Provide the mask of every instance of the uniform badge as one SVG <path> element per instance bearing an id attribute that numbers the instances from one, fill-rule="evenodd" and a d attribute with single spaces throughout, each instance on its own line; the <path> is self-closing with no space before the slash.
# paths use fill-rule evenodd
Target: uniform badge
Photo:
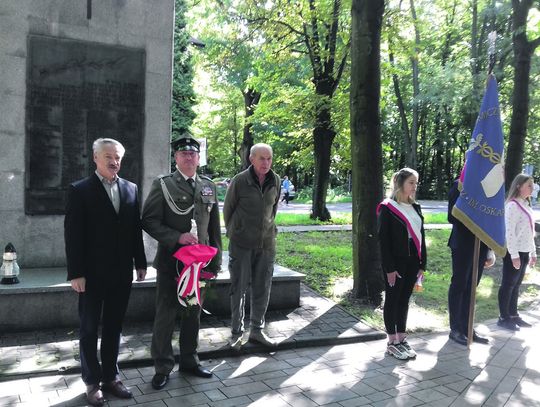
<path id="1" fill-rule="evenodd" d="M 201 195 L 204 196 L 213 196 L 213 191 L 211 187 L 207 186 L 203 186 L 201 190 Z"/>

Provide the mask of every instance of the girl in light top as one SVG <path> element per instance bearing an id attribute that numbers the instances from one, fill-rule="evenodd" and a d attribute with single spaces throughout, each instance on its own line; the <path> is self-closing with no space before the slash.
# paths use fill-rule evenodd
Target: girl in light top
<path id="1" fill-rule="evenodd" d="M 414 169 L 404 168 L 394 174 L 392 181 L 393 187 L 391 197 L 380 203 L 377 209 L 378 219 L 378 233 L 381 251 L 382 265 L 385 276 L 385 284 L 384 320 L 388 338 L 387 353 L 402 360 L 416 357 L 416 352 L 411 348 L 406 339 L 406 327 L 410 296 L 417 279 L 422 279 L 426 264 L 426 250 L 423 220 L 420 205 L 414 201 L 418 182 L 418 174 Z"/>
<path id="2" fill-rule="evenodd" d="M 534 266 L 536 262 L 536 249 L 534 239 L 534 217 L 531 207 L 531 197 L 533 190 L 534 179 L 526 174 L 518 174 L 511 184 L 505 206 L 506 239 L 507 243 L 507 253 L 503 260 L 503 272 L 501 284 L 498 294 L 500 316 L 497 324 L 506 329 L 516 331 L 523 327 L 530 327 L 531 325 L 520 317 L 517 309 L 519 290 L 526 271 L 527 265 Z"/>

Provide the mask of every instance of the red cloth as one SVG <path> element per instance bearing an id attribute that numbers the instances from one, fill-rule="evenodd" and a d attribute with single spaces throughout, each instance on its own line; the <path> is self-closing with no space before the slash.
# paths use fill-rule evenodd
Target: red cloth
<path id="1" fill-rule="evenodd" d="M 183 263 L 184 267 L 177 277 L 177 296 L 180 304 L 187 307 L 188 305 L 186 300 L 190 297 L 195 297 L 198 305 L 201 305 L 200 294 L 200 278 L 209 279 L 216 277 L 213 273 L 206 272 L 202 270 L 212 259 L 216 255 L 218 250 L 215 247 L 199 244 L 180 247 L 173 255 L 174 257 Z"/>

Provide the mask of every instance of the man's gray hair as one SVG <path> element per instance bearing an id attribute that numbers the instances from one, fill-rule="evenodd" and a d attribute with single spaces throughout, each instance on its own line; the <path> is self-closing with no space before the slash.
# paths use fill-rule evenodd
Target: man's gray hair
<path id="1" fill-rule="evenodd" d="M 271 146 L 265 143 L 257 143 L 252 146 L 250 150 L 250 154 L 249 156 L 250 158 L 256 155 L 257 152 L 261 150 L 265 150 L 270 151 L 270 153 L 273 157 L 273 151 Z"/>
<path id="2" fill-rule="evenodd" d="M 123 145 L 118 141 L 114 139 L 110 138 L 98 138 L 100 139 L 96 139 L 93 143 L 92 149 L 94 154 L 100 152 L 106 144 L 107 145 L 113 145 L 117 147 L 122 157 L 125 153 L 125 149 Z"/>

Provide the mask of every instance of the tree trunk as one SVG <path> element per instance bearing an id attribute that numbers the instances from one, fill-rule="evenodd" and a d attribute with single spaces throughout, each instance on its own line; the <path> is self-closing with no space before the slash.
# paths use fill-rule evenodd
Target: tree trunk
<path id="1" fill-rule="evenodd" d="M 376 207 L 382 199 L 382 148 L 379 104 L 380 100 L 380 43 L 382 19 L 384 8 L 384 0 L 352 0 L 351 53 L 351 89 L 350 93 L 352 169 L 353 213 L 353 270 L 355 295 L 378 305 L 381 301 L 381 293 L 384 289 L 377 232 Z"/>
<path id="2" fill-rule="evenodd" d="M 402 137 L 403 143 L 403 149 L 405 153 L 405 161 L 408 163 L 412 161 L 411 133 L 410 133 L 408 120 L 406 114 L 406 109 L 403 100 L 400 88 L 399 78 L 397 74 L 393 72 L 392 76 L 393 86 L 397 104 L 401 120 L 401 126 L 403 133 Z M 390 64 L 394 67 L 394 55 L 392 50 L 390 48 L 389 55 L 389 60 Z M 391 39 L 389 37 L 389 48 L 391 43 Z"/>
<path id="3" fill-rule="evenodd" d="M 514 63 L 514 84 L 512 98 L 512 116 L 510 126 L 509 139 L 506 157 L 505 170 L 505 176 L 507 189 L 515 176 L 522 171 L 525 138 L 527 134 L 529 102 L 529 76 L 531 65 L 531 57 L 540 41 L 540 37 L 531 42 L 527 41 L 527 35 L 526 28 L 528 13 L 532 4 L 532 0 L 512 0 L 513 14 L 513 37 Z"/>
<path id="4" fill-rule="evenodd" d="M 317 89 L 317 93 L 320 97 L 321 102 L 316 108 L 316 124 L 313 132 L 314 140 L 314 180 L 313 189 L 311 218 L 326 221 L 332 219 L 326 205 L 327 190 L 329 182 L 329 176 L 331 152 L 331 147 L 336 134 L 331 123 L 330 98 L 320 94 L 325 90 Z"/>
<path id="5" fill-rule="evenodd" d="M 260 100 L 261 94 L 253 89 L 247 89 L 243 94 L 244 98 L 245 118 L 243 133 L 243 138 L 240 149 L 241 165 L 241 170 L 248 168 L 250 164 L 249 156 L 251 147 L 253 146 L 254 142 L 252 131 L 252 125 L 250 118 L 254 113 L 255 108 Z"/>
<path id="6" fill-rule="evenodd" d="M 414 169 L 417 167 L 417 149 L 419 126 L 419 110 L 420 112 L 418 97 L 420 93 L 419 74 L 419 62 L 418 62 L 420 50 L 419 48 L 420 44 L 420 37 L 416 12 L 414 2 L 414 0 L 410 0 L 411 12 L 415 35 L 415 41 L 414 54 L 411 59 L 412 69 L 413 95 L 413 101 L 412 105 L 413 107 L 411 127 L 411 140 L 410 138 L 411 146 L 410 161 L 406 164 Z"/>

